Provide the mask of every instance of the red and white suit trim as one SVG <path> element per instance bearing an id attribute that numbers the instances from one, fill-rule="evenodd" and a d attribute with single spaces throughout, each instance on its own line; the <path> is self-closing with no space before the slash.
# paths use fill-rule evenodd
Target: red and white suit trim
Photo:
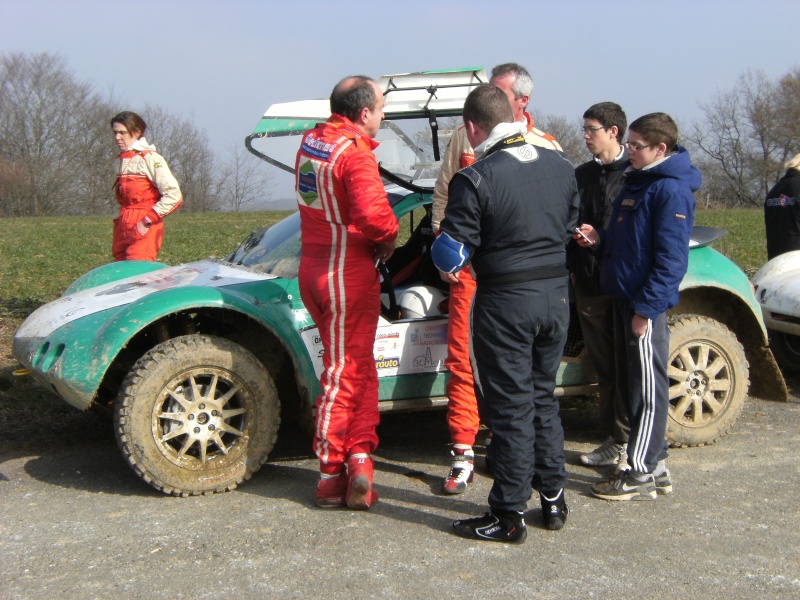
<path id="1" fill-rule="evenodd" d="M 324 350 L 321 383 L 322 391 L 316 402 L 314 450 L 320 460 L 321 472 L 331 474 L 340 472 L 348 457 L 357 453 L 370 453 L 377 447 L 378 401 L 378 383 L 373 348 L 380 308 L 379 281 L 373 258 L 375 244 L 390 241 L 397 236 L 398 222 L 389 206 L 372 149 L 378 144 L 365 136 L 346 118 L 334 114 L 328 121 L 305 134 L 296 162 L 296 189 L 301 220 L 302 248 L 299 278 L 301 298 L 319 330 Z"/>

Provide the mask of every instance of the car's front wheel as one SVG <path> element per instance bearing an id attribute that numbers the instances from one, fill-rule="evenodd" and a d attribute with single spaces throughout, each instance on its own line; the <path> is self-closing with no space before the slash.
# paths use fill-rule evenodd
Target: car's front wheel
<path id="1" fill-rule="evenodd" d="M 254 355 L 238 344 L 215 336 L 190 335 L 172 339 L 157 345 L 136 362 L 121 387 L 115 406 L 115 428 L 118 444 L 129 463 L 140 477 L 161 491 L 175 495 L 192 495 L 230 490 L 251 476 L 265 461 L 276 440 L 280 417 L 278 396 L 273 380 L 265 367 Z"/>
<path id="2" fill-rule="evenodd" d="M 670 407 L 667 428 L 667 439 L 672 446 L 700 446 L 713 443 L 726 434 L 740 415 L 749 386 L 749 368 L 742 345 L 725 325 L 711 318 L 700 316 L 678 315 L 670 321 L 670 353 L 668 367 Z"/>

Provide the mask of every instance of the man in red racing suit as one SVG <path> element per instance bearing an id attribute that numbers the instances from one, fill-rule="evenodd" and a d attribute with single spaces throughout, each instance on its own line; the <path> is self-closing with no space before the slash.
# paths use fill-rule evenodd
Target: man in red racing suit
<path id="1" fill-rule="evenodd" d="M 316 402 L 314 449 L 320 461 L 320 477 L 315 494 L 315 503 L 321 507 L 347 506 L 353 509 L 368 509 L 379 497 L 372 489 L 373 465 L 371 455 L 378 443 L 376 428 L 379 421 L 377 372 L 373 352 L 374 342 L 380 310 L 380 284 L 375 260 L 387 260 L 393 252 L 398 231 L 398 222 L 389 205 L 373 151 L 378 144 L 374 141 L 383 115 L 383 94 L 371 79 L 359 76 L 343 79 L 334 89 L 331 96 L 331 117 L 305 134 L 296 161 L 296 193 L 301 221 L 302 248 L 299 275 L 300 295 L 318 329 L 324 350 L 321 380 L 322 391 Z"/>

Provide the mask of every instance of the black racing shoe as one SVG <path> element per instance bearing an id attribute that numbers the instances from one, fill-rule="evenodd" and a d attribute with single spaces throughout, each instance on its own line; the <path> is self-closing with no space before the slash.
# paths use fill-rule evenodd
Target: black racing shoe
<path id="1" fill-rule="evenodd" d="M 505 512 L 498 514 L 494 512 L 486 512 L 484 516 L 470 519 L 455 521 L 453 527 L 456 534 L 466 538 L 510 543 L 521 544 L 526 540 L 527 532 L 523 514 L 519 512 Z"/>
<path id="2" fill-rule="evenodd" d="M 542 509 L 542 514 L 545 527 L 550 530 L 558 530 L 562 529 L 569 513 L 569 510 L 566 504 L 564 496 L 564 490 L 562 489 L 556 492 L 546 494 L 540 493 L 540 498 Z"/>

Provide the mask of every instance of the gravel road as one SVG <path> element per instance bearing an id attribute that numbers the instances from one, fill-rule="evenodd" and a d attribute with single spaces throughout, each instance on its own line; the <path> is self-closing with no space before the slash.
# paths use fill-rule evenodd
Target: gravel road
<path id="1" fill-rule="evenodd" d="M 83 442 L 27 444 L 26 450 L 0 455 L 0 598 L 203 598 L 240 597 L 283 598 L 631 598 L 800 598 L 800 386 L 794 383 L 789 404 L 749 399 L 734 431 L 713 447 L 673 450 L 669 462 L 675 484 L 675 493 L 652 502 L 612 503 L 591 498 L 589 487 L 602 471 L 576 465 L 578 454 L 593 448 L 591 399 L 563 401 L 570 479 L 567 499 L 572 512 L 564 530 L 555 533 L 541 529 L 538 501 L 530 503 L 528 542 L 519 546 L 464 540 L 451 534 L 451 520 L 483 513 L 491 480 L 482 472 L 465 495 L 450 498 L 438 492 L 448 465 L 448 436 L 442 411 L 383 416 L 376 480 L 382 501 L 369 512 L 315 509 L 310 500 L 316 477 L 316 464 L 305 445 L 285 434 L 271 461 L 236 491 L 206 497 L 172 498 L 151 489 L 134 475 L 117 451 L 109 423 L 92 415 L 77 415 L 91 424 L 108 425 L 108 433 Z"/>

